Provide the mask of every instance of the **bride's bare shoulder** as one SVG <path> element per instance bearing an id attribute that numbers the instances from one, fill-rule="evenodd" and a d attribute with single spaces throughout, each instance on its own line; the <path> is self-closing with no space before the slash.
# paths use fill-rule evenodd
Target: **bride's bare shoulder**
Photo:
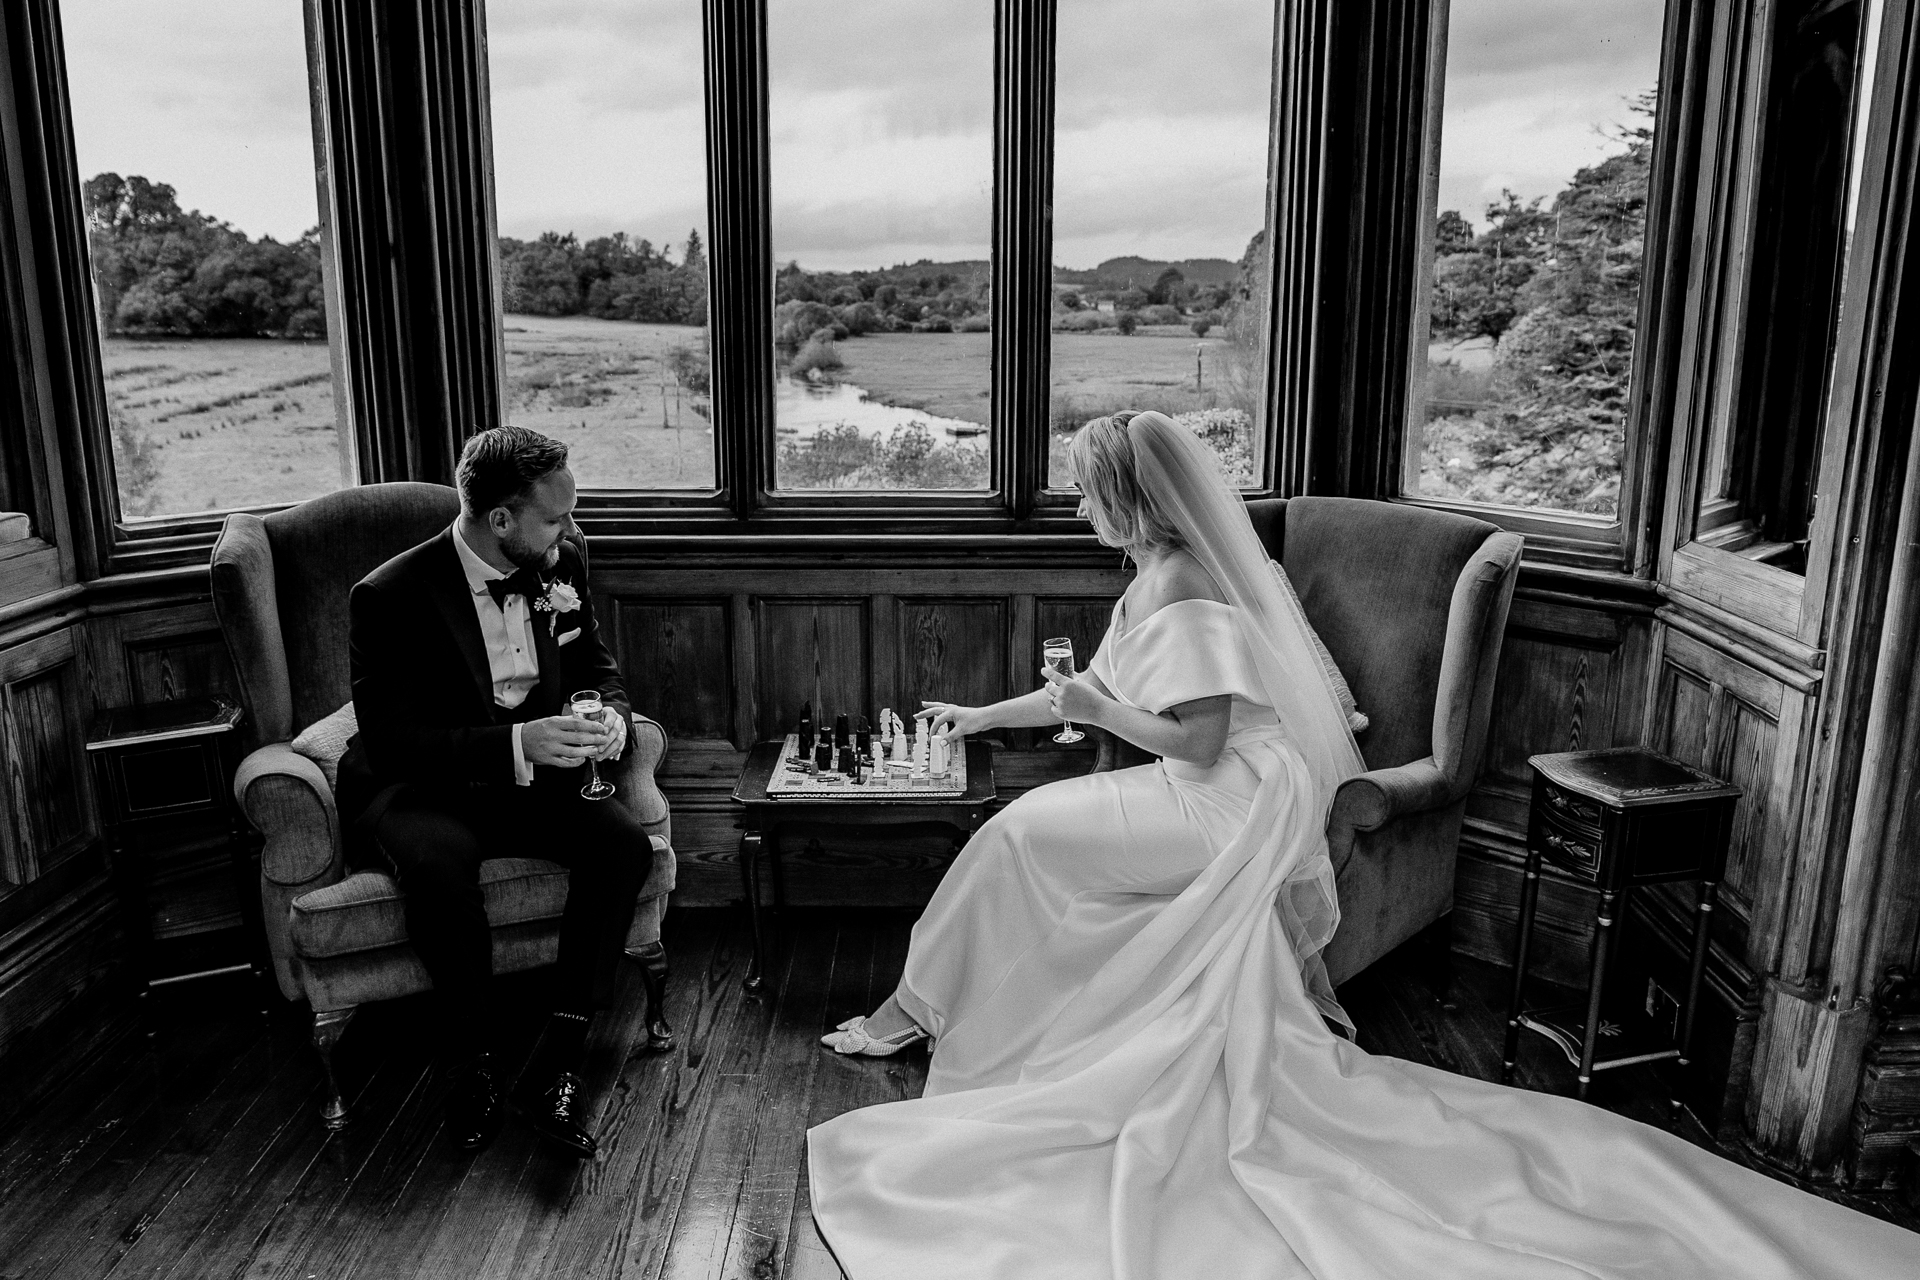
<path id="1" fill-rule="evenodd" d="M 1183 548 L 1172 551 L 1139 583 L 1140 607 L 1136 616 L 1142 618 L 1168 605 L 1187 600 L 1201 599 L 1225 604 L 1226 598 L 1212 577 L 1191 552 Z"/>

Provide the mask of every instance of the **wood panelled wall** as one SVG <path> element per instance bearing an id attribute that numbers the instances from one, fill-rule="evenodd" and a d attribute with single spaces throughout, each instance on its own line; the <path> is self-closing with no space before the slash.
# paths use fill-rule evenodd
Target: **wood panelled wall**
<path id="1" fill-rule="evenodd" d="M 32 1046 L 35 1035 L 61 1033 L 48 1025 L 63 1010 L 95 990 L 124 953 L 120 914 L 107 885 L 90 770 L 83 744 L 96 708 L 218 693 L 235 694 L 233 672 L 206 596 L 204 577 L 187 574 L 147 587 L 139 595 L 89 601 L 84 592 L 60 592 L 42 598 L 42 609 L 18 614 L 0 629 L 0 728 L 5 764 L 0 780 L 0 995 L 0 1055 Z M 0 1123 L 23 1103 L 7 1075 L 0 1072 Z"/>
<path id="2" fill-rule="evenodd" d="M 730 796 L 747 746 L 790 728 L 806 702 L 819 714 L 909 712 L 927 698 L 979 704 L 1037 687 L 1040 640 L 1067 634 L 1085 663 L 1096 647 L 1126 576 L 1116 555 L 1053 563 L 980 548 L 939 556 L 685 555 L 612 546 L 595 549 L 595 586 L 638 707 L 667 726 L 672 743 L 660 777 L 672 805 L 682 904 L 720 904 L 738 899 L 738 811 Z M 1710 975 L 1708 1094 L 1696 1100 L 1704 1114 L 1718 1115 L 1758 1009 L 1746 939 L 1760 884 L 1778 871 L 1792 810 L 1794 766 L 1778 728 L 1806 717 L 1810 680 L 1771 661 L 1717 647 L 1648 588 L 1623 594 L 1616 583 L 1589 591 L 1552 570 L 1524 569 L 1506 635 L 1484 775 L 1470 800 L 1457 883 L 1456 947 L 1502 964 L 1510 957 L 1523 851 L 1531 754 L 1645 741 L 1732 779 L 1745 789 Z M 40 873 L 32 887 L 0 898 L 0 1054 L 104 974 L 119 951 L 119 925 L 106 889 L 82 741 L 94 707 L 238 691 L 201 579 L 186 572 L 142 596 L 73 606 L 0 633 L 0 708 L 8 747 L 0 867 L 13 885 Z M 930 832 L 858 844 L 818 840 L 784 851 L 780 888 L 791 902 L 912 904 L 925 900 L 952 854 L 948 835 Z M 1545 972 L 1572 983 L 1582 980 L 1595 902 L 1571 881 L 1550 878 L 1541 897 Z M 1040 731 L 1001 734 L 995 770 L 1002 804 L 1034 786 L 1089 769 L 1089 749 L 1057 747 Z M 1652 932 L 1655 968 L 1679 966 L 1689 902 L 1674 892 L 1644 899 L 1635 924 Z"/>
<path id="3" fill-rule="evenodd" d="M 907 716 L 926 699 L 981 705 L 1038 687 L 1041 639 L 1068 634 L 1083 662 L 1093 653 L 1125 581 L 1117 555 L 1069 563 L 1024 563 L 982 550 L 976 555 L 879 564 L 812 560 L 634 565 L 601 551 L 594 558 L 603 616 L 615 619 L 614 645 L 639 707 L 663 723 L 673 741 L 660 778 L 673 806 L 674 841 L 682 859 L 679 901 L 698 905 L 737 899 L 737 808 L 729 798 L 748 745 L 792 729 L 804 705 L 826 718 L 842 712 L 875 718 L 883 707 Z M 944 865 L 951 840 L 930 834 L 853 845 L 813 844 L 784 853 L 782 891 L 795 902 L 910 903 L 922 901 Z M 999 734 L 996 768 L 1001 804 L 1034 785 L 1090 768 L 1090 750 L 1057 748 L 1038 733 Z"/>

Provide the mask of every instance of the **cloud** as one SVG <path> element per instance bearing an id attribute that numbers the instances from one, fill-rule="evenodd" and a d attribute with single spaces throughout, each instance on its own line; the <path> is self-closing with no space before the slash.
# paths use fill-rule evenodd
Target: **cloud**
<path id="1" fill-rule="evenodd" d="M 874 266 L 916 257 L 982 257 L 989 251 L 994 11 L 991 0 L 773 0 L 768 19 L 775 253 L 819 267 Z M 1267 0 L 1059 0 L 1055 188 L 1056 261 L 1081 267 L 1120 253 L 1237 258 L 1264 217 L 1274 4 Z M 487 0 L 497 204 L 502 232 L 523 237 L 549 229 L 595 235 L 618 229 L 674 245 L 707 220 L 703 33 L 700 0 Z M 62 0 L 82 174 L 111 169 L 175 183 L 182 200 L 255 233 L 293 237 L 317 220 L 300 5 L 288 0 Z M 1453 0 L 1440 203 L 1477 219 L 1502 186 L 1548 197 L 1613 146 L 1594 127 L 1627 120 L 1624 100 L 1654 83 L 1661 0 Z"/>
<path id="2" fill-rule="evenodd" d="M 299 4 L 241 0 L 62 0 L 61 16 L 74 118 L 75 145 L 82 178 L 108 170 L 174 184 L 182 204 L 230 221 L 250 234 L 291 239 L 318 222 L 318 208 L 303 26 Z"/>
<path id="3" fill-rule="evenodd" d="M 1463 0 L 1452 5 L 1448 41 L 1438 208 L 1458 210 L 1477 226 L 1484 222 L 1484 208 L 1509 187 L 1524 198 L 1553 197 L 1577 171 L 1622 148 L 1614 134 L 1633 119 L 1627 103 L 1657 82 L 1663 9 L 1659 0 Z"/>

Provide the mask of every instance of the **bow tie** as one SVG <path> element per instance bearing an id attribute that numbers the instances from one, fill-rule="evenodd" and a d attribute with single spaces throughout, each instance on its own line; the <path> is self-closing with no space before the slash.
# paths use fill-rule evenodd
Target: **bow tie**
<path id="1" fill-rule="evenodd" d="M 544 593 L 544 586 L 538 574 L 529 568 L 522 567 L 506 578 L 490 580 L 485 584 L 496 605 L 504 611 L 506 597 L 513 594 L 519 594 L 531 601 Z"/>

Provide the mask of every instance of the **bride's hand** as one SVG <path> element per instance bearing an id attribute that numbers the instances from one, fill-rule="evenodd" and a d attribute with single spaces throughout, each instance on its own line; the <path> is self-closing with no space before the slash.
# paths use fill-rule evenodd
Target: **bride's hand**
<path id="1" fill-rule="evenodd" d="M 1087 724 L 1096 723 L 1101 705 L 1106 700 L 1088 684 L 1044 666 L 1041 671 L 1048 683 L 1047 692 L 1051 711 L 1059 720 Z"/>
<path id="2" fill-rule="evenodd" d="M 939 701 L 923 700 L 923 709 L 915 713 L 914 719 L 929 721 L 929 734 L 940 735 L 944 727 L 948 737 L 972 734 L 989 728 L 983 710 Z"/>

